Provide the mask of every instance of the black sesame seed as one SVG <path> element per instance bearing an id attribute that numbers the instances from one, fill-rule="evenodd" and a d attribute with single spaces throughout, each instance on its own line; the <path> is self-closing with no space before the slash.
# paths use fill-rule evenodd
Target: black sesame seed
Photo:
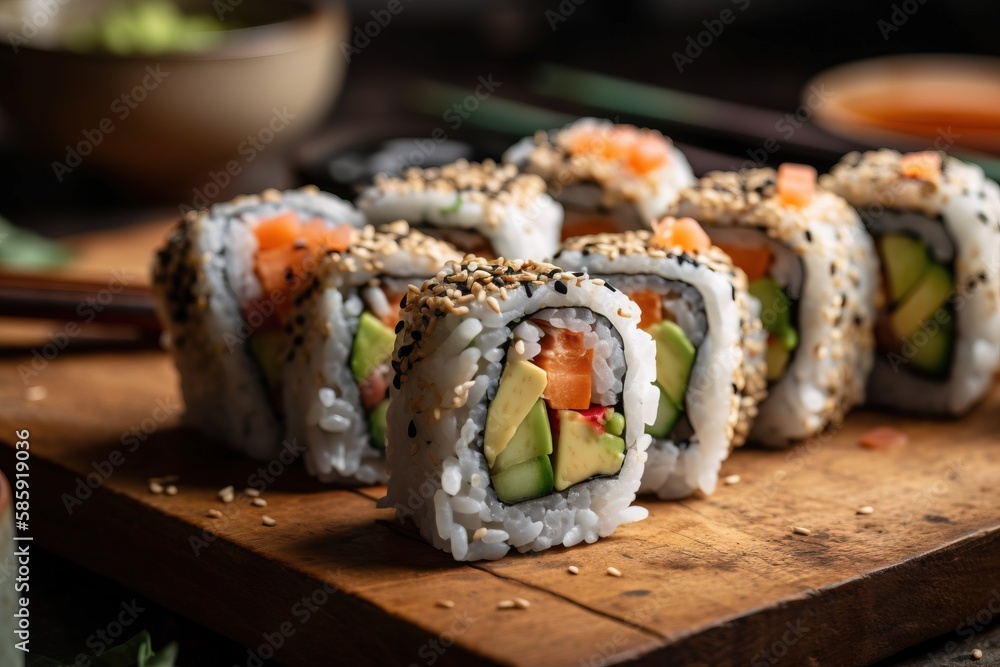
<path id="1" fill-rule="evenodd" d="M 604 285 L 606 288 L 613 292 L 617 292 L 616 288 L 609 283 L 605 282 Z"/>
<path id="2" fill-rule="evenodd" d="M 418 342 L 420 341 L 422 337 L 422 333 L 419 331 L 414 331 L 411 333 L 411 337 L 413 341 Z"/>
<path id="3" fill-rule="evenodd" d="M 295 320 L 296 324 L 297 324 L 301 326 L 305 324 L 306 320 L 305 316 L 300 314 L 296 316 Z"/>
<path id="4" fill-rule="evenodd" d="M 396 324 L 395 329 L 395 333 L 397 334 L 401 332 L 405 326 L 405 323 L 401 320 Z M 413 335 L 416 335 L 416 331 L 415 334 Z"/>
<path id="5" fill-rule="evenodd" d="M 303 336 L 299 335 L 296 335 L 293 340 L 293 345 L 294 347 L 298 347 L 302 345 L 303 341 Z"/>
<path id="6" fill-rule="evenodd" d="M 415 424 L 413 420 L 409 420 L 407 433 L 409 438 L 415 438 L 417 432 Z"/>
<path id="7" fill-rule="evenodd" d="M 985 224 L 988 220 L 986 214 L 983 212 L 979 212 L 978 211 L 977 216 L 981 222 Z"/>
<path id="8" fill-rule="evenodd" d="M 399 390 L 401 386 L 400 377 L 398 373 L 394 375 L 393 380 L 393 385 L 396 390 Z"/>
<path id="9" fill-rule="evenodd" d="M 532 297 L 532 288 L 530 283 L 525 282 L 524 285 L 525 290 L 526 294 L 529 299 Z"/>
<path id="10" fill-rule="evenodd" d="M 811 243 L 812 241 L 812 235 L 810 230 L 806 230 L 804 234 L 805 236 L 806 241 Z"/>
<path id="11" fill-rule="evenodd" d="M 564 282 L 560 281 L 556 281 L 554 285 L 555 290 L 561 294 L 567 294 L 568 290 L 567 286 Z"/>

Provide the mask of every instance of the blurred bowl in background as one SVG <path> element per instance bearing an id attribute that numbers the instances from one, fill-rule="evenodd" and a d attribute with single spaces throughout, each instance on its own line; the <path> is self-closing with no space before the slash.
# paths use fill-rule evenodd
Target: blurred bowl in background
<path id="1" fill-rule="evenodd" d="M 954 145 L 1000 155 L 1000 59 L 965 55 L 917 54 L 868 59 L 833 68 L 819 75 L 807 84 L 803 94 L 807 98 L 815 87 L 823 89 L 828 99 L 815 110 L 815 121 L 830 132 L 867 144 L 891 146 L 905 150 L 916 150 L 934 147 L 945 151 Z"/>
<path id="2" fill-rule="evenodd" d="M 63 36 L 108 9 L 110 2 L 88 0 L 65 3 L 0 0 L 0 65 L 0 104 L 12 119 L 18 136 L 52 156 L 54 177 L 60 181 L 79 166 L 103 172 L 113 180 L 157 196 L 195 200 L 201 195 L 212 199 L 256 165 L 282 153 L 291 142 L 316 128 L 330 109 L 342 85 L 346 63 L 337 47 L 350 31 L 347 10 L 343 1 L 317 5 L 301 0 L 181 0 L 176 3 L 184 12 L 217 17 L 224 28 L 218 41 L 196 50 L 117 54 L 104 51 L 82 52 L 68 50 Z"/>

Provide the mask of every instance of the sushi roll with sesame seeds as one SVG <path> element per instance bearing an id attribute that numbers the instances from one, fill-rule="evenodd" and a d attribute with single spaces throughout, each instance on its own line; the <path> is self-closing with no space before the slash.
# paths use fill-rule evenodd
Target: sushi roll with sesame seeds
<path id="1" fill-rule="evenodd" d="M 350 236 L 350 230 L 363 224 L 363 218 L 350 204 L 312 187 L 294 191 L 265 191 L 261 196 L 246 196 L 186 215 L 154 259 L 153 284 L 169 347 L 177 367 L 186 408 L 184 420 L 190 426 L 253 457 L 264 459 L 276 456 L 282 446 L 283 417 L 280 369 L 286 343 L 282 326 L 295 298 L 320 257 Z"/>
<path id="2" fill-rule="evenodd" d="M 987 393 L 1000 362 L 1000 187 L 985 177 L 981 168 L 934 151 L 904 154 L 886 149 L 846 155 L 822 181 L 823 185 L 843 196 L 858 212 L 875 241 L 881 260 L 882 303 L 876 325 L 877 355 L 868 393 L 872 404 L 930 415 L 957 416 L 967 412 Z"/>
<path id="3" fill-rule="evenodd" d="M 539 132 L 516 143 L 503 156 L 504 161 L 516 165 L 524 171 L 542 176 L 546 180 L 550 193 L 564 206 L 563 239 L 588 234 L 648 228 L 652 220 L 662 217 L 681 189 L 694 182 L 694 176 L 684 155 L 660 132 L 593 118 L 582 118 L 561 129 Z"/>
<path id="4" fill-rule="evenodd" d="M 874 353 L 873 329 L 878 272 L 877 258 L 871 241 L 853 209 L 838 195 L 816 187 L 816 172 L 809 166 L 786 164 L 779 169 L 751 169 L 738 172 L 711 172 L 680 194 L 671 214 L 692 217 L 701 223 L 712 240 L 747 274 L 749 293 L 761 302 L 761 320 L 768 334 L 766 350 L 768 393 L 751 430 L 751 440 L 778 448 L 809 437 L 842 420 L 851 407 L 863 402 Z"/>
<path id="5" fill-rule="evenodd" d="M 367 226 L 353 237 L 349 246 L 322 259 L 310 283 L 299 297 L 285 330 L 292 343 L 284 364 L 285 408 L 288 437 L 304 448 L 303 456 L 308 472 L 327 482 L 354 481 L 367 484 L 385 482 L 384 454 L 386 414 L 391 377 L 390 360 L 399 322 L 399 302 L 412 284 L 418 286 L 437 273 L 446 262 L 460 259 L 462 255 L 452 246 L 411 229 L 406 222 L 400 221 L 379 227 Z"/>
<path id="6" fill-rule="evenodd" d="M 467 256 L 461 263 L 451 263 L 432 280 L 407 293 L 392 363 L 395 373 L 390 394 L 387 443 L 388 493 L 379 504 L 395 508 L 399 520 L 411 519 L 428 542 L 462 560 L 497 559 L 513 548 L 525 552 L 592 542 L 613 532 L 619 525 L 644 518 L 647 510 L 631 506 L 639 487 L 650 436 L 643 431 L 654 420 L 657 395 L 651 363 L 655 350 L 649 335 L 638 328 L 640 311 L 623 293 L 598 280 L 550 265 L 519 260 L 492 262 Z"/>
<path id="7" fill-rule="evenodd" d="M 545 183 L 538 176 L 519 173 L 515 166 L 498 164 L 490 160 L 478 163 L 461 160 L 445 166 L 423 169 L 412 167 L 401 177 L 377 176 L 373 185 L 363 192 L 356 203 L 372 224 L 380 224 L 402 219 L 424 233 L 449 242 L 463 251 L 492 258 L 503 257 L 541 260 L 550 259 L 558 248 L 563 212 L 561 206 L 546 194 Z"/>
<path id="8" fill-rule="evenodd" d="M 656 232 L 640 231 L 579 237 L 568 241 L 555 260 L 568 269 L 582 270 L 627 294 L 641 309 L 640 328 L 650 333 L 656 345 L 656 384 L 659 397 L 656 420 L 645 429 L 652 437 L 640 491 L 654 493 L 663 498 L 681 498 L 696 492 L 713 493 L 721 464 L 735 446 L 743 445 L 766 389 L 764 352 L 765 338 L 758 315 L 759 304 L 748 296 L 746 276 L 716 247 L 693 219 L 665 219 L 655 224 Z"/>

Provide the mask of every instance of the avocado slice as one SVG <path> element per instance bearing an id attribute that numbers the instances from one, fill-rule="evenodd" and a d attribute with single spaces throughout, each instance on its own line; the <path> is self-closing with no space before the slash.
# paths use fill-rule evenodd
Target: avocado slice
<path id="1" fill-rule="evenodd" d="M 620 413 L 616 412 L 612 409 L 611 414 L 607 419 L 605 426 L 606 431 L 612 435 L 621 436 L 624 430 L 625 424 L 625 417 Z"/>
<path id="2" fill-rule="evenodd" d="M 247 339 L 248 352 L 258 367 L 269 390 L 276 393 L 280 388 L 282 380 L 282 371 L 285 347 L 285 338 L 283 332 L 279 330 L 257 330 Z"/>
<path id="3" fill-rule="evenodd" d="M 625 443 L 622 438 L 606 432 L 600 434 L 592 423 L 574 410 L 559 410 L 558 415 L 560 429 L 557 447 L 553 458 L 554 484 L 555 489 L 560 491 L 596 475 L 614 475 L 621 469 L 625 455 Z"/>
<path id="4" fill-rule="evenodd" d="M 553 488 L 553 470 L 549 457 L 543 455 L 522 462 L 491 476 L 493 486 L 499 500 L 507 504 L 511 504 L 550 494 Z"/>
<path id="5" fill-rule="evenodd" d="M 374 371 L 388 360 L 392 353 L 395 340 L 395 335 L 394 331 L 369 312 L 364 310 L 360 315 L 358 329 L 351 353 L 350 367 L 355 378 L 358 382 L 363 381 Z"/>
<path id="6" fill-rule="evenodd" d="M 656 345 L 656 381 L 665 392 L 673 405 L 683 405 L 689 377 L 695 358 L 696 350 L 676 323 L 668 320 L 663 320 L 647 328 Z"/>
<path id="7" fill-rule="evenodd" d="M 913 355 L 908 358 L 914 369 L 935 377 L 942 377 L 946 375 L 950 364 L 953 344 L 955 336 L 954 321 L 950 320 L 946 323 L 941 325 L 940 329 L 934 334 L 929 336 L 927 341 L 923 346 L 917 347 L 914 343 L 909 344 L 916 350 Z"/>
<path id="8" fill-rule="evenodd" d="M 769 342 L 766 353 L 766 378 L 770 383 L 781 379 L 785 372 L 790 359 L 791 353 L 789 348 L 777 341 Z"/>
<path id="9" fill-rule="evenodd" d="M 909 339 L 920 327 L 922 323 L 934 316 L 935 312 L 945 304 L 955 287 L 950 272 L 939 263 L 931 262 L 917 282 L 890 316 L 892 329 L 899 340 L 904 341 Z"/>
<path id="10" fill-rule="evenodd" d="M 883 269 L 888 285 L 890 301 L 896 303 L 903 299 L 925 271 L 930 261 L 925 243 L 908 235 L 891 233 L 882 235 L 879 241 Z"/>
<path id="11" fill-rule="evenodd" d="M 762 319 L 765 329 L 782 345 L 789 351 L 795 348 L 798 343 L 798 334 L 791 321 L 791 304 L 783 288 L 770 278 L 761 278 L 750 282 L 748 289 L 749 293 L 760 301 L 762 310 Z M 765 317 L 768 313 L 774 317 Z"/>
<path id="12" fill-rule="evenodd" d="M 656 418 L 653 424 L 646 426 L 645 432 L 658 439 L 662 439 L 667 437 L 673 428 L 682 411 L 679 407 L 672 403 L 663 388 L 657 385 L 659 396 Z"/>
<path id="13" fill-rule="evenodd" d="M 374 408 L 369 415 L 369 431 L 372 446 L 378 449 L 385 449 L 386 421 L 386 416 L 389 403 L 389 399 L 385 399 Z"/>
<path id="14" fill-rule="evenodd" d="M 492 474 L 497 474 L 527 460 L 541 456 L 546 456 L 552 453 L 553 449 L 551 431 L 545 403 L 542 399 L 538 399 L 517 428 L 507 445 L 496 456 L 494 463 L 490 469 Z"/>
<path id="15" fill-rule="evenodd" d="M 545 371 L 528 361 L 519 360 L 508 364 L 503 373 L 495 397 L 488 407 L 484 439 L 484 454 L 490 467 L 494 466 L 496 459 L 508 445 L 522 422 L 536 403 L 541 397 L 547 383 L 547 377 Z"/>

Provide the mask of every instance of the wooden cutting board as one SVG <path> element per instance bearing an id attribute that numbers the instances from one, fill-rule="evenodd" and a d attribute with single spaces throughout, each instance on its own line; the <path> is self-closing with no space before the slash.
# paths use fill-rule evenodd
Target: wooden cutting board
<path id="1" fill-rule="evenodd" d="M 364 664 L 436 665 L 440 664 L 597 665 L 610 663 L 724 665 L 866 664 L 929 638 L 961 628 L 969 617 L 994 617 L 1000 598 L 1000 441 L 1000 390 L 963 421 L 931 422 L 868 412 L 855 413 L 843 428 L 785 452 L 742 449 L 726 461 L 722 474 L 742 477 L 707 499 L 667 502 L 643 498 L 651 517 L 595 544 L 464 565 L 422 543 L 387 510 L 375 509 L 382 488 L 339 489 L 318 484 L 296 463 L 256 463 L 231 455 L 176 425 L 181 411 L 176 375 L 166 355 L 156 351 L 81 349 L 74 343 L 25 382 L 21 380 L 44 339 L 8 344 L 0 359 L 0 439 L 4 463 L 12 460 L 15 429 L 31 431 L 31 534 L 38 545 L 106 575 L 248 646 L 247 666 L 261 656 L 287 665 Z M 163 226 L 117 239 L 116 257 L 95 259 L 95 265 L 140 268 Z M 860 432 L 887 423 L 908 432 L 912 443 L 894 451 L 869 451 L 857 445 Z M 250 506 L 246 497 L 225 505 L 215 494 L 226 485 L 263 487 L 267 508 Z M 147 489 L 149 477 L 179 474 L 177 496 L 154 495 Z M 519 597 L 532 603 L 528 609 L 499 610 L 497 603 Z M 84 248 L 104 249 L 108 237 L 78 240 Z M 278 521 L 274 528 L 261 525 L 264 513 Z M 796 525 L 813 531 L 808 537 L 792 533 Z M 605 573 L 610 565 L 624 573 L 619 579 Z M 865 505 L 875 508 L 869 516 L 855 513 Z"/>
<path id="2" fill-rule="evenodd" d="M 594 665 L 615 662 L 724 665 L 864 664 L 946 631 L 996 604 L 1000 579 L 1000 524 L 998 517 L 1000 391 L 965 420 L 943 423 L 895 419 L 875 413 L 856 413 L 841 431 L 785 452 L 738 450 L 724 466 L 724 474 L 740 474 L 742 482 L 722 486 L 712 498 L 670 502 L 643 499 L 651 517 L 593 545 L 508 557 L 499 562 L 459 564 L 418 540 L 387 511 L 374 508 L 381 488 L 335 489 L 309 480 L 299 464 L 256 464 L 228 454 L 176 425 L 180 408 L 175 374 L 166 355 L 150 351 L 60 355 L 34 379 L 48 391 L 45 399 L 28 401 L 16 367 L 29 359 L 12 355 L 0 361 L 0 439 L 10 448 L 16 429 L 30 429 L 32 497 L 30 533 L 35 543 L 88 567 L 288 665 L 351 664 L 439 664 Z M 856 444 L 861 431 L 891 421 L 912 437 L 907 448 L 869 452 Z M 264 487 L 267 508 L 219 501 L 215 492 L 227 485 Z M 179 474 L 177 496 L 152 495 L 147 488 L 148 477 Z M 531 601 L 529 609 L 497 610 L 497 602 L 518 597 Z M 261 525 L 263 513 L 278 521 L 274 528 Z M 793 534 L 794 525 L 811 529 L 810 537 Z M 875 508 L 869 516 L 854 513 L 863 504 Z M 605 574 L 610 565 L 622 571 L 621 579 Z M 220 520 L 206 515 L 213 507 L 224 513 Z M 452 600 L 454 608 L 435 606 L 439 600 Z"/>

